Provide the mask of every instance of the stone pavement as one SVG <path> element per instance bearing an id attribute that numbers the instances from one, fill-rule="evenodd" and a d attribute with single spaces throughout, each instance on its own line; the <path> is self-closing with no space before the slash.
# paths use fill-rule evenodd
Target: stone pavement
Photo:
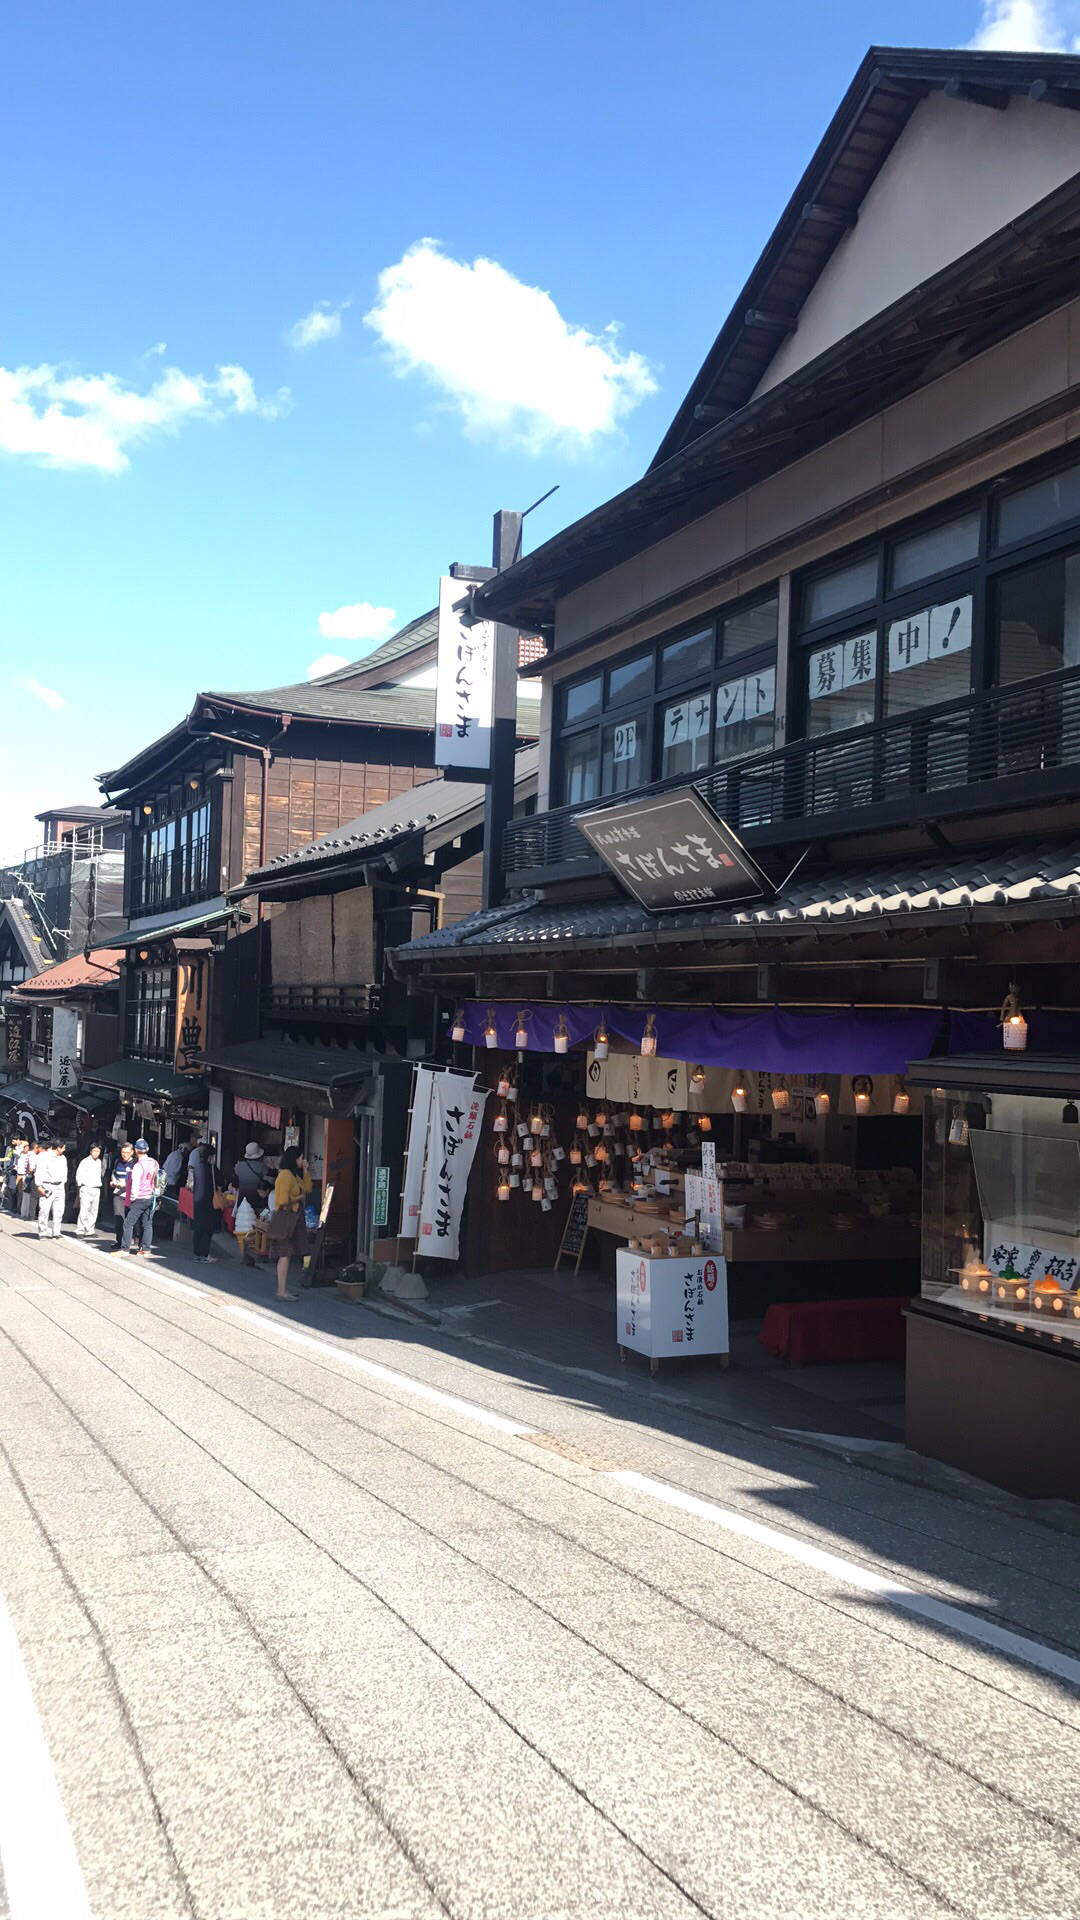
<path id="1" fill-rule="evenodd" d="M 97 1920 L 327 1920 L 336 1915 L 485 1920 L 630 1920 L 694 1914 L 835 1920 L 941 1915 L 1057 1920 L 1080 1913 L 1080 1817 L 1075 1786 L 1080 1716 L 1080 1542 L 1034 1521 L 927 1487 L 898 1485 L 824 1450 L 594 1370 L 467 1343 L 456 1334 L 308 1292 L 284 1310 L 270 1305 L 271 1279 L 238 1267 L 112 1258 L 69 1237 L 55 1246 L 0 1221 L 0 1588 L 14 1621 Z"/>

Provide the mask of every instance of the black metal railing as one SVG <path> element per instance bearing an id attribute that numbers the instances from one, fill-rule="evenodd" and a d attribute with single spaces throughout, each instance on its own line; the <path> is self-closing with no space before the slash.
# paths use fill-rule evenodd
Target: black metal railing
<path id="1" fill-rule="evenodd" d="M 894 717 L 880 724 L 791 743 L 787 747 L 728 762 L 696 777 L 691 783 L 716 812 L 752 844 L 808 838 L 808 829 L 818 822 L 832 835 L 980 808 L 994 798 L 992 787 L 1013 803 L 1080 790 L 1080 667 Z M 595 807 L 617 806 L 631 796 L 619 795 L 596 800 L 591 807 L 564 807 L 513 821 L 505 831 L 505 868 L 510 881 L 562 872 L 599 870 L 600 862 L 576 824 L 576 816 Z M 660 793 L 688 784 L 685 775 L 635 790 L 636 794 Z"/>
<path id="2" fill-rule="evenodd" d="M 380 1004 L 380 989 L 377 985 L 275 985 L 263 990 L 261 1005 L 263 1014 L 271 1016 L 336 1018 L 343 1019 L 364 1017 L 378 1012 Z"/>

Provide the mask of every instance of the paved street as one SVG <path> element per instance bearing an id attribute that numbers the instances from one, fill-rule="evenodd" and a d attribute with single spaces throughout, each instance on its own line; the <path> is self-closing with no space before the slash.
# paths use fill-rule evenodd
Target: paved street
<path id="1" fill-rule="evenodd" d="M 70 1239 L 49 1247 L 7 1219 L 0 1234 L 0 1578 L 61 1794 L 52 1811 L 33 1752 L 33 1716 L 13 1710 L 21 1664 L 0 1638 L 0 1837 L 12 1920 L 45 1914 L 50 1875 L 63 1879 L 66 1814 L 94 1920 L 322 1920 L 322 1916 L 531 1920 L 748 1915 L 1066 1920 L 1080 1912 L 1080 1540 L 989 1506 L 898 1482 L 800 1444 L 557 1375 L 527 1381 L 499 1359 L 359 1307 L 330 1320 L 318 1296 L 275 1311 L 265 1276 L 248 1275 L 247 1303 L 171 1262 L 111 1259 Z"/>

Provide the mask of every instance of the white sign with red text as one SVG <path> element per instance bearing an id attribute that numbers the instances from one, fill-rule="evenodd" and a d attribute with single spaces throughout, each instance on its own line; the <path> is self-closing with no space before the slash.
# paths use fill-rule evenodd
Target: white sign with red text
<path id="1" fill-rule="evenodd" d="M 648 1257 L 628 1248 L 619 1248 L 616 1258 L 617 1343 L 652 1358 L 685 1358 L 697 1354 L 727 1354 L 729 1346 L 726 1260 L 721 1256 Z"/>
<path id="2" fill-rule="evenodd" d="M 427 1154 L 421 1207 L 418 1252 L 424 1256 L 457 1259 L 459 1251 L 459 1232 L 469 1175 L 477 1146 L 488 1091 L 472 1087 L 473 1074 L 442 1073 L 433 1082 L 427 1142 Z"/>
<path id="3" fill-rule="evenodd" d="M 438 618 L 435 763 L 439 768 L 486 769 L 490 766 L 494 715 L 495 623 L 483 620 L 467 626 L 464 619 L 473 589 L 471 583 L 446 576 L 440 579 Z"/>

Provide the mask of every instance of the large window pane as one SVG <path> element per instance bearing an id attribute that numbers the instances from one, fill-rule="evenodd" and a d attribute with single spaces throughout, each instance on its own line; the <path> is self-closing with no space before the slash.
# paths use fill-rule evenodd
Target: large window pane
<path id="1" fill-rule="evenodd" d="M 604 794 L 627 792 L 644 784 L 647 778 L 645 757 L 646 725 L 644 716 L 638 715 L 605 727 L 603 731 L 601 790 Z"/>
<path id="2" fill-rule="evenodd" d="M 897 593 L 921 581 L 974 562 L 978 558 L 980 535 L 980 513 L 976 511 L 898 542 L 891 553 L 890 589 Z"/>
<path id="3" fill-rule="evenodd" d="M 721 685 L 716 689 L 716 759 L 720 761 L 772 747 L 774 740 L 775 668 L 770 667 Z"/>
<path id="4" fill-rule="evenodd" d="M 651 653 L 609 669 L 607 675 L 607 701 L 609 705 L 642 698 L 651 692 L 653 683 L 653 659 Z"/>
<path id="5" fill-rule="evenodd" d="M 972 600 L 970 595 L 923 609 L 890 623 L 887 630 L 884 712 L 890 716 L 945 701 L 966 692 L 970 686 L 970 656 L 972 633 Z"/>
<path id="6" fill-rule="evenodd" d="M 868 603 L 876 597 L 878 576 L 878 554 L 874 554 L 808 581 L 805 592 L 802 624 L 807 625 L 838 617 L 849 610 Z"/>
<path id="7" fill-rule="evenodd" d="M 738 655 L 776 644 L 778 631 L 778 601 L 775 596 L 766 601 L 727 616 L 721 622 L 721 659 L 726 662 Z"/>
<path id="8" fill-rule="evenodd" d="M 1061 556 L 1002 578 L 998 586 L 997 675 L 999 684 L 1006 684 L 1080 663 L 1080 555 Z"/>
<path id="9" fill-rule="evenodd" d="M 563 751 L 563 804 L 570 805 L 584 804 L 596 798 L 598 793 L 599 757 L 597 736 L 594 732 L 566 742 Z"/>
<path id="10" fill-rule="evenodd" d="M 680 700 L 671 702 L 661 709 L 662 741 L 662 776 L 666 777 L 697 772 L 709 765 L 711 754 L 711 731 L 712 697 L 710 688 L 704 687 Z"/>
<path id="11" fill-rule="evenodd" d="M 714 631 L 711 626 L 673 641 L 660 648 L 660 685 L 665 686 L 676 684 L 690 677 L 709 673 L 713 665 Z"/>
<path id="12" fill-rule="evenodd" d="M 1046 532 L 1080 519 L 1080 465 L 1037 482 L 1001 498 L 997 506 L 995 545 L 1002 547 L 1038 537 Z"/>
<path id="13" fill-rule="evenodd" d="M 811 737 L 873 723 L 875 716 L 875 694 L 878 644 L 876 630 L 870 630 L 813 650 L 807 658 L 807 734 Z"/>
<path id="14" fill-rule="evenodd" d="M 597 676 L 566 687 L 563 698 L 563 716 L 565 723 L 572 724 L 599 714 L 601 702 L 601 678 Z"/>

